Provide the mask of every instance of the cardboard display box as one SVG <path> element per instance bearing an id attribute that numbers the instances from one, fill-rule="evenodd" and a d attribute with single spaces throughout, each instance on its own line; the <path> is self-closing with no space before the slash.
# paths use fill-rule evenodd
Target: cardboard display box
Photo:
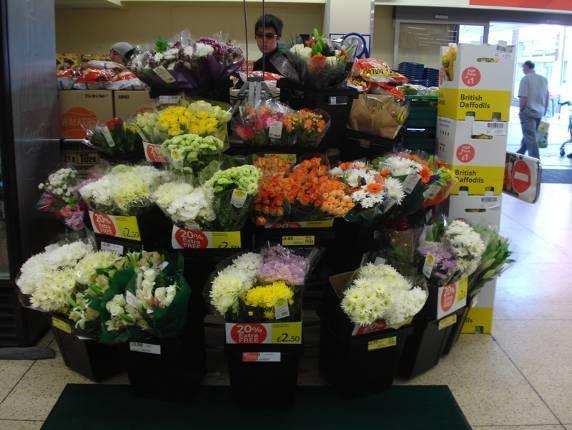
<path id="1" fill-rule="evenodd" d="M 139 113 L 153 110 L 155 106 L 155 102 L 150 96 L 148 90 L 119 90 L 113 92 L 115 117 L 126 119 L 134 116 Z"/>
<path id="2" fill-rule="evenodd" d="M 441 80 L 440 87 L 445 88 L 453 88 L 493 90 L 512 90 L 516 57 L 514 46 L 499 45 L 458 44 L 456 58 L 447 70 L 442 66 Z M 448 47 L 442 47 L 441 52 L 443 57 L 447 57 Z"/>
<path id="3" fill-rule="evenodd" d="M 501 213 L 502 195 L 490 196 L 479 196 L 459 195 L 450 197 L 447 204 L 447 212 L 450 218 L 466 220 L 469 224 L 476 224 L 485 225 L 494 228 L 498 231 L 501 219 Z"/>
<path id="4" fill-rule="evenodd" d="M 501 167 L 505 165 L 507 137 L 508 123 L 500 122 L 489 122 L 475 121 L 472 117 L 464 121 L 456 121 L 446 118 L 438 118 L 437 136 L 438 146 L 437 156 L 449 164 L 463 166 L 490 166 Z"/>
<path id="5" fill-rule="evenodd" d="M 451 193 L 453 195 L 474 195 L 481 196 L 498 195 L 502 192 L 503 188 L 504 172 L 505 166 L 467 166 L 453 165 L 451 167 L 455 174 L 457 180 Z"/>
<path id="6" fill-rule="evenodd" d="M 98 123 L 114 118 L 112 90 L 64 90 L 59 92 L 60 117 L 62 132 L 62 137 L 66 138 L 81 139 L 85 137 L 85 129 L 94 127 Z"/>
<path id="7" fill-rule="evenodd" d="M 459 121 L 463 121 L 469 116 L 474 117 L 476 121 L 493 121 L 493 120 L 505 122 L 509 121 L 512 98 L 512 90 L 492 90 L 470 89 L 448 88 L 440 88 L 440 95 L 438 107 L 438 116 L 448 118 Z"/>

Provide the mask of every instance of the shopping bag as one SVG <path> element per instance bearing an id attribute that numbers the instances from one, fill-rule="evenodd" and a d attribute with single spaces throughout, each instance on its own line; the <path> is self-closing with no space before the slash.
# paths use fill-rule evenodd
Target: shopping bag
<path id="1" fill-rule="evenodd" d="M 538 128 L 538 134 L 537 132 L 538 140 L 538 147 L 541 148 L 546 148 L 548 145 L 548 137 L 550 124 L 549 123 L 545 121 L 541 121 Z"/>

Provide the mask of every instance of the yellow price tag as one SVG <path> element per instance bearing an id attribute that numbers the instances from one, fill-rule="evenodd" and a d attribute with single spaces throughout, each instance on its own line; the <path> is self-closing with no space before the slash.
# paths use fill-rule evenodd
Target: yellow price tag
<path id="1" fill-rule="evenodd" d="M 241 231 L 232 231 L 230 232 L 211 232 L 212 248 L 241 248 Z"/>
<path id="2" fill-rule="evenodd" d="M 315 245 L 315 236 L 282 236 L 282 246 L 311 246 Z"/>
<path id="3" fill-rule="evenodd" d="M 330 219 L 323 220 L 309 221 L 305 221 L 300 223 L 303 228 L 329 228 L 333 227 L 334 221 L 333 217 Z"/>
<path id="4" fill-rule="evenodd" d="M 373 340 L 368 342 L 368 351 L 372 351 L 385 348 L 392 347 L 397 345 L 397 338 L 398 337 L 394 336 L 393 337 L 383 338 L 384 339 Z"/>
<path id="5" fill-rule="evenodd" d="M 271 342 L 275 344 L 302 344 L 302 322 L 291 322 L 289 323 L 272 323 L 271 336 Z"/>
<path id="6" fill-rule="evenodd" d="M 465 277 L 458 282 L 457 286 L 458 290 L 457 297 L 457 302 L 460 302 L 466 299 L 468 294 L 468 278 Z"/>
<path id="7" fill-rule="evenodd" d="M 457 315 L 453 314 L 439 321 L 438 326 L 438 330 L 442 330 L 451 326 L 457 322 Z"/>
<path id="8" fill-rule="evenodd" d="M 122 238 L 137 241 L 141 241 L 141 236 L 136 216 L 115 216 L 115 222 L 117 227 L 117 231 L 116 236 Z"/>
<path id="9" fill-rule="evenodd" d="M 66 333 L 70 334 L 72 333 L 72 329 L 69 323 L 66 322 L 58 318 L 54 317 L 52 317 L 52 326 Z"/>

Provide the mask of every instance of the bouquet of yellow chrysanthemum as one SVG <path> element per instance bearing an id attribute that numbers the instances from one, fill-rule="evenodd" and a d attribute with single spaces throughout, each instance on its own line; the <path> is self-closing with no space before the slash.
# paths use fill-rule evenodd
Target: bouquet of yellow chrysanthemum
<path id="1" fill-rule="evenodd" d="M 158 111 L 142 113 L 136 116 L 136 126 L 144 141 L 155 144 L 160 144 L 168 139 L 185 134 L 192 134 L 200 136 L 215 136 L 223 141 L 227 141 L 227 124 L 230 120 L 232 115 L 227 106 L 214 105 L 205 101 L 199 101 L 188 104 L 184 102 L 180 105 L 170 106 Z"/>
<path id="2" fill-rule="evenodd" d="M 318 249 L 286 249 L 279 245 L 266 247 L 261 253 L 246 253 L 235 258 L 230 262 L 223 263 L 224 268 L 218 270 L 212 279 L 209 294 L 210 303 L 226 320 L 231 322 L 244 321 L 262 322 L 267 321 L 301 321 L 301 294 L 304 283 L 319 253 Z"/>

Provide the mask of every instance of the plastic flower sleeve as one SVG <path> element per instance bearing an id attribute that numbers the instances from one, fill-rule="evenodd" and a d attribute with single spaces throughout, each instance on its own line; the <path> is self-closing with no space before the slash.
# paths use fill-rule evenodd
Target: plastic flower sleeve
<path id="1" fill-rule="evenodd" d="M 144 156 L 142 138 L 134 121 L 125 121 L 120 118 L 114 118 L 103 123 L 99 123 L 92 129 L 86 129 L 86 140 L 82 141 L 85 145 L 100 152 L 102 156 L 110 161 L 131 162 L 144 161 Z"/>
<path id="2" fill-rule="evenodd" d="M 233 127 L 234 131 L 239 138 L 246 143 L 253 145 L 284 145 L 294 143 L 295 130 L 289 131 L 286 126 L 288 118 L 292 115 L 294 111 L 288 107 L 276 101 L 271 100 L 262 103 L 257 106 L 252 106 L 245 104 L 238 107 L 238 118 Z"/>
<path id="3" fill-rule="evenodd" d="M 82 230 L 84 227 L 85 206 L 83 205 L 78 191 L 82 183 L 82 180 L 78 171 L 72 168 L 62 168 L 50 174 L 45 182 L 40 183 L 38 186 L 43 192 L 37 204 L 37 209 L 44 212 L 50 212 L 63 221 L 66 227 L 74 231 Z"/>
<path id="4" fill-rule="evenodd" d="M 328 113 L 319 109 L 313 110 L 307 109 L 303 109 L 286 116 L 284 120 L 285 127 L 288 135 L 295 135 L 295 145 L 309 147 L 318 147 L 330 126 L 330 117 Z"/>

